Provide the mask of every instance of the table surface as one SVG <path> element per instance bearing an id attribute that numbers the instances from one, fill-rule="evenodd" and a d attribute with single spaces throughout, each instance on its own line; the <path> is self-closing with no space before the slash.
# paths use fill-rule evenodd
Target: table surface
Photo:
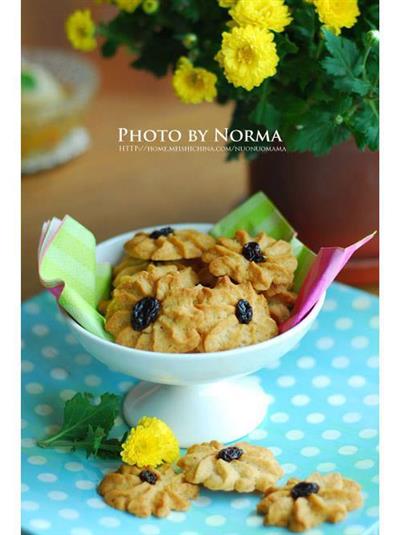
<path id="1" fill-rule="evenodd" d="M 172 513 L 168 519 L 140 519 L 105 506 L 95 489 L 104 473 L 117 467 L 119 463 L 85 457 L 82 452 L 69 452 L 62 448 L 44 450 L 36 446 L 36 439 L 56 431 L 56 426 L 62 422 L 62 405 L 78 391 L 90 391 L 96 396 L 107 391 L 122 394 L 137 380 L 109 370 L 85 352 L 68 332 L 51 294 L 43 293 L 23 304 L 22 321 L 23 344 L 22 359 L 22 526 L 32 535 L 47 533 L 54 535 L 189 535 L 263 535 L 286 535 L 287 530 L 270 528 L 266 531 L 262 524 L 262 517 L 256 514 L 258 495 L 216 492 L 201 489 L 200 496 L 187 513 Z M 255 375 L 272 399 L 265 421 L 244 439 L 254 444 L 268 447 L 277 457 L 287 476 L 305 477 L 316 470 L 324 473 L 337 470 L 347 477 L 357 480 L 362 486 L 365 502 L 362 508 L 351 513 L 344 522 L 334 525 L 323 524 L 308 535 L 377 535 L 378 497 L 378 301 L 375 297 L 346 286 L 334 284 L 329 290 L 323 309 L 313 327 L 297 348 Z M 122 436 L 127 427 L 118 417 L 115 429 L 116 436 Z"/>

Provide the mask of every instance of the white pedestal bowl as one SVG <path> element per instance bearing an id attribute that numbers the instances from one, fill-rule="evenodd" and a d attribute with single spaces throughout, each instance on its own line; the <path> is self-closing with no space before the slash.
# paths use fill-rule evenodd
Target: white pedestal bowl
<path id="1" fill-rule="evenodd" d="M 256 377 L 246 377 L 282 357 L 296 346 L 308 331 L 321 310 L 325 296 L 323 296 L 307 316 L 296 326 L 285 333 L 265 342 L 243 348 L 213 353 L 174 354 L 143 351 L 121 346 L 93 335 L 84 329 L 65 313 L 64 316 L 73 334 L 86 350 L 110 369 L 143 380 L 128 392 L 123 403 L 123 414 L 128 424 L 133 426 L 141 416 L 156 416 L 165 421 L 174 431 L 181 445 L 186 447 L 194 443 L 216 439 L 224 443 L 234 441 L 247 434 L 259 425 L 265 417 L 268 405 L 268 396 L 260 386 Z M 99 262 L 117 263 L 121 256 L 123 244 L 133 235 L 133 231 L 103 242 L 97 246 L 97 258 Z M 186 224 L 182 225 L 170 225 L 176 228 L 194 228 L 207 232 L 212 226 L 207 224 Z"/>

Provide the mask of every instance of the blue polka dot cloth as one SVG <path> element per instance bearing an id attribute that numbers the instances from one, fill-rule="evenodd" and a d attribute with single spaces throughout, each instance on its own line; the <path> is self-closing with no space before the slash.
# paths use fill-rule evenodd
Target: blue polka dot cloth
<path id="1" fill-rule="evenodd" d="M 215 492 L 203 489 L 188 512 L 173 512 L 167 519 L 140 519 L 108 507 L 96 492 L 96 487 L 105 473 L 118 467 L 118 462 L 87 458 L 84 453 L 37 448 L 35 440 L 54 432 L 61 422 L 64 402 L 80 391 L 89 391 L 97 395 L 107 391 L 123 394 L 135 383 L 131 378 L 112 372 L 85 352 L 68 331 L 50 294 L 43 293 L 23 304 L 22 383 L 22 527 L 26 534 L 77 535 L 280 535 L 289 532 L 283 528 L 263 527 L 261 516 L 256 513 L 257 495 Z M 296 349 L 285 356 L 273 366 L 258 372 L 257 376 L 272 400 L 265 422 L 243 439 L 271 449 L 283 467 L 287 476 L 305 477 L 315 470 L 324 473 L 336 471 L 361 483 L 365 502 L 363 508 L 349 514 L 346 520 L 338 524 L 323 524 L 309 531 L 307 535 L 378 535 L 378 301 L 376 297 L 340 284 L 333 284 L 329 290 L 323 310 L 310 332 Z M 122 420 L 117 418 L 115 433 L 121 437 L 126 428 Z"/>

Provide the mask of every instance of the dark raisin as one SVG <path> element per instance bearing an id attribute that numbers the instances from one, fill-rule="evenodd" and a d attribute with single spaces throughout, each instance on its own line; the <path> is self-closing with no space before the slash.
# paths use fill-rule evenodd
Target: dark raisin
<path id="1" fill-rule="evenodd" d="M 243 455 L 244 451 L 238 447 L 232 446 L 233 447 L 228 447 L 223 449 L 218 452 L 217 457 L 219 459 L 221 459 L 227 462 L 231 462 L 231 461 L 239 459 Z"/>
<path id="2" fill-rule="evenodd" d="M 140 472 L 139 477 L 142 482 L 146 482 L 152 485 L 155 485 L 158 479 L 157 475 L 153 472 L 151 470 L 145 469 Z"/>
<path id="3" fill-rule="evenodd" d="M 243 299 L 242 299 L 237 302 L 235 310 L 235 313 L 239 323 L 244 324 L 249 324 L 251 321 L 253 317 L 253 311 L 252 307 L 248 301 Z"/>
<path id="4" fill-rule="evenodd" d="M 242 254 L 248 261 L 252 261 L 258 263 L 264 262 L 265 258 L 262 253 L 260 246 L 257 242 L 248 242 L 243 246 L 242 250 Z"/>
<path id="5" fill-rule="evenodd" d="M 174 231 L 175 230 L 171 227 L 163 227 L 163 228 L 156 230 L 150 233 L 149 237 L 152 239 L 156 239 L 162 236 L 168 236 L 168 235 L 173 233 Z"/>
<path id="6" fill-rule="evenodd" d="M 320 488 L 318 484 L 317 483 L 302 481 L 304 482 L 300 482 L 294 486 L 291 490 L 291 497 L 295 500 L 301 497 L 307 497 L 314 493 L 316 494 L 319 492 Z"/>
<path id="7" fill-rule="evenodd" d="M 132 310 L 131 318 L 131 322 L 132 328 L 136 331 L 141 331 L 148 327 L 152 323 L 156 320 L 160 311 L 160 302 L 156 298 L 150 297 L 145 297 L 136 303 Z"/>

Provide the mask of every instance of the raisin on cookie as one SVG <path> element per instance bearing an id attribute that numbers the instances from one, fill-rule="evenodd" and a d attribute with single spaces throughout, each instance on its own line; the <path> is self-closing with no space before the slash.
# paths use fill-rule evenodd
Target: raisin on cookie
<path id="1" fill-rule="evenodd" d="M 297 260 L 293 253 L 291 246 L 288 242 L 281 240 L 276 240 L 262 232 L 253 238 L 245 230 L 238 230 L 233 238 L 219 238 L 215 246 L 205 252 L 202 257 L 203 261 L 209 264 L 209 270 L 215 277 L 228 276 L 236 282 L 240 283 L 249 281 L 257 291 L 264 291 L 269 289 L 272 284 L 290 287 L 293 282 L 294 274 L 297 267 Z"/>
<path id="2" fill-rule="evenodd" d="M 127 276 L 122 278 L 117 288 L 113 291 L 112 298 L 107 308 L 106 315 L 105 329 L 113 335 L 116 343 L 129 347 L 145 350 L 173 353 L 183 353 L 193 351 L 200 342 L 200 336 L 196 329 L 196 318 L 199 314 L 194 305 L 197 296 L 200 289 L 195 287 L 197 283 L 197 276 L 191 268 L 178 269 L 176 265 L 164 266 L 154 266 L 150 265 L 147 269 L 132 276 Z"/>
<path id="3" fill-rule="evenodd" d="M 293 478 L 288 480 L 284 487 L 272 487 L 267 490 L 263 499 L 259 502 L 257 510 L 264 515 L 264 524 L 287 528 L 293 532 L 302 532 L 325 522 L 336 523 L 344 519 L 348 512 L 361 507 L 362 503 L 361 490 L 359 484 L 351 480 L 343 478 L 339 473 L 332 473 L 325 475 L 314 473 L 305 480 L 301 481 Z"/>
<path id="4" fill-rule="evenodd" d="M 102 481 L 98 489 L 107 504 L 119 510 L 127 512 L 139 517 L 146 517 L 153 515 L 160 517 L 166 517 L 172 511 L 185 511 L 189 509 L 192 500 L 197 497 L 199 490 L 197 486 L 183 480 L 183 474 L 177 474 L 170 465 L 166 464 L 157 469 L 151 468 L 139 468 L 135 466 L 130 466 L 123 464 L 118 471 L 107 474 Z"/>
<path id="5" fill-rule="evenodd" d="M 175 230 L 170 227 L 165 227 L 150 233 L 140 232 L 134 235 L 132 239 L 125 243 L 124 250 L 128 256 L 145 260 L 164 261 L 200 258 L 203 253 L 215 244 L 215 240 L 209 235 L 196 230 L 188 229 Z"/>
<path id="6" fill-rule="evenodd" d="M 185 480 L 191 483 L 200 484 L 211 490 L 218 491 L 235 491 L 243 493 L 251 492 L 255 490 L 264 491 L 272 485 L 283 475 L 283 471 L 270 450 L 260 446 L 254 446 L 244 442 L 228 447 L 217 441 L 194 445 L 189 448 L 186 454 L 178 462 L 178 466 L 182 469 Z"/>

